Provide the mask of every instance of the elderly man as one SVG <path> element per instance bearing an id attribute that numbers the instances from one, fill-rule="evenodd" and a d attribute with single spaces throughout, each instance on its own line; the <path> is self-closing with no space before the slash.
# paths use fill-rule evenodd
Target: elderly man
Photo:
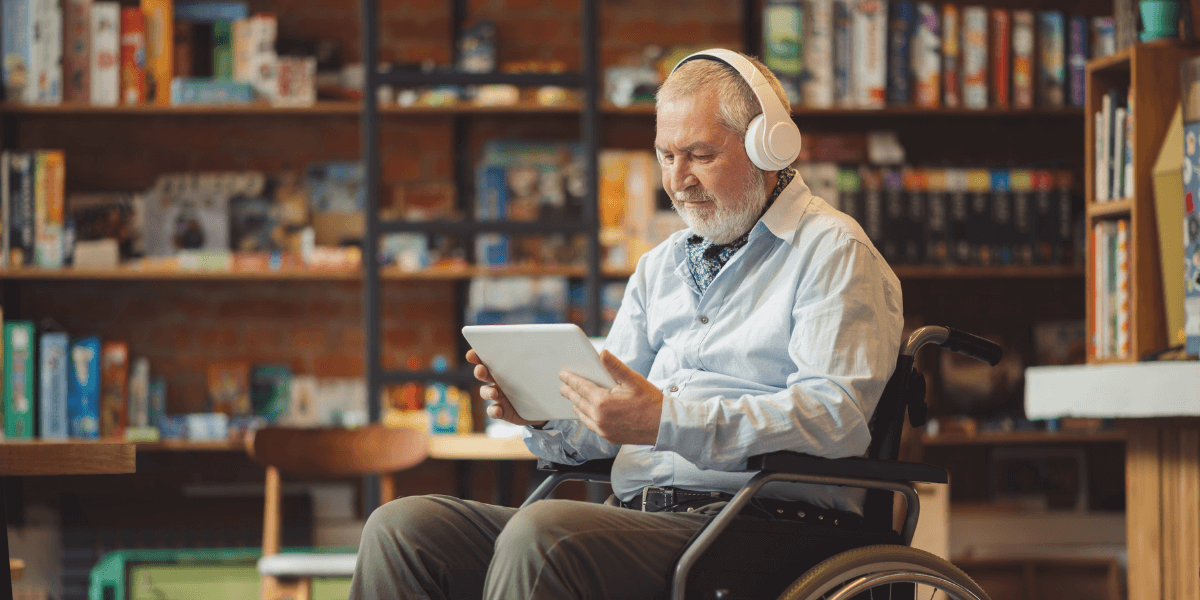
<path id="1" fill-rule="evenodd" d="M 665 189 L 688 225 L 640 259 L 600 358 L 618 385 L 606 390 L 574 374 L 562 372 L 562 394 L 574 403 L 579 420 L 532 422 L 521 419 L 495 384 L 481 389 L 491 416 L 527 426 L 526 444 L 537 455 L 557 462 L 578 463 L 588 459 L 616 457 L 612 478 L 616 501 L 605 505 L 550 499 L 521 510 L 438 496 L 400 498 L 372 513 L 363 534 L 351 598 L 425 598 L 468 597 L 501 598 L 649 598 L 663 595 L 674 558 L 708 517 L 705 508 L 728 499 L 752 474 L 741 471 L 749 456 L 784 449 L 831 457 L 864 455 L 869 443 L 868 421 L 894 367 L 901 337 L 902 303 L 899 282 L 856 222 L 815 196 L 791 167 L 768 170 L 754 164 L 744 141 L 749 125 L 765 109 L 754 89 L 777 96 L 790 128 L 790 109 L 780 84 L 759 61 L 726 60 L 702 56 L 679 65 L 657 93 L 657 147 Z M 758 508 L 789 515 L 861 513 L 862 492 L 829 487 L 789 485 L 768 488 Z M 472 350 L 467 356 L 480 380 L 492 382 L 491 375 Z M 749 80 L 770 82 L 752 89 Z"/>

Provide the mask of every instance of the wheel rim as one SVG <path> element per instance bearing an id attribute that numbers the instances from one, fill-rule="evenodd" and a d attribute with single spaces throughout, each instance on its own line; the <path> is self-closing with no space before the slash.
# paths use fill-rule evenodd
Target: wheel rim
<path id="1" fill-rule="evenodd" d="M 911 571 L 886 571 L 860 576 L 848 582 L 830 596 L 822 595 L 821 598 L 828 600 L 847 600 L 859 593 L 878 585 L 889 585 L 897 583 L 908 583 L 926 585 L 932 587 L 945 593 L 955 600 L 980 600 L 977 596 L 957 583 L 935 575 Z"/>

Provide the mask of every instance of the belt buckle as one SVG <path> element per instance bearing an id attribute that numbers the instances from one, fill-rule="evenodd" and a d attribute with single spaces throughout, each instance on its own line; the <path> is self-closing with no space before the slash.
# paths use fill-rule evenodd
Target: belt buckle
<path id="1" fill-rule="evenodd" d="M 663 503 L 661 508 L 672 504 L 674 493 L 674 489 L 656 486 L 645 486 L 642 492 L 642 503 L 641 508 L 642 512 L 652 512 L 647 510 L 649 506 L 649 495 L 652 491 L 657 492 L 661 492 Z"/>

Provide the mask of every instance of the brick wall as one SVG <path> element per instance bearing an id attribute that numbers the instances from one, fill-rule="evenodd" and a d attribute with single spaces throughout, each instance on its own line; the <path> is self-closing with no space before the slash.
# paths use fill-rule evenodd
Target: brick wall
<path id="1" fill-rule="evenodd" d="M 206 367 L 211 361 L 242 358 L 254 364 L 287 364 L 296 373 L 328 377 L 362 377 L 364 372 L 361 284 L 355 283 L 305 282 L 84 282 L 22 282 L 22 317 L 36 319 L 53 318 L 74 336 L 98 335 L 107 340 L 126 340 L 133 356 L 148 356 L 153 373 L 166 377 L 168 393 L 167 411 L 172 415 L 206 410 Z M 456 364 L 454 285 L 447 282 L 386 284 L 383 295 L 383 363 L 386 368 L 403 368 L 409 356 L 418 356 L 426 367 L 432 355 L 443 354 Z"/>

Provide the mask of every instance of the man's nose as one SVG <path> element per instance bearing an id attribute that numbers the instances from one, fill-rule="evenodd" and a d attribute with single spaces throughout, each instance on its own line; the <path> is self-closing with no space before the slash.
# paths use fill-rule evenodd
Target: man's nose
<path id="1" fill-rule="evenodd" d="M 671 187 L 673 191 L 683 191 L 699 182 L 691 172 L 690 165 L 690 161 L 682 158 L 677 158 L 669 168 L 668 166 Z"/>

